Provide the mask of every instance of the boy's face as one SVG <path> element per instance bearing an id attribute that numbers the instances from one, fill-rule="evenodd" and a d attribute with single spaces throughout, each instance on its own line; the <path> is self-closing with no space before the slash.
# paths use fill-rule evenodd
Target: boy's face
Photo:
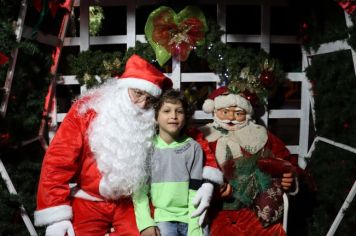
<path id="1" fill-rule="evenodd" d="M 180 134 L 180 132 L 183 128 L 185 124 L 185 112 L 181 103 L 181 102 L 174 103 L 164 102 L 160 109 L 158 113 L 157 120 L 159 127 L 159 133 L 162 138 L 162 136 L 166 136 L 168 135 L 169 137 L 178 138 Z"/>
<path id="2" fill-rule="evenodd" d="M 236 130 L 238 126 L 239 123 L 246 121 L 246 112 L 242 109 L 236 106 L 231 106 L 223 108 L 217 109 L 216 108 L 214 115 L 216 119 L 215 119 L 222 128 L 229 130 Z"/>

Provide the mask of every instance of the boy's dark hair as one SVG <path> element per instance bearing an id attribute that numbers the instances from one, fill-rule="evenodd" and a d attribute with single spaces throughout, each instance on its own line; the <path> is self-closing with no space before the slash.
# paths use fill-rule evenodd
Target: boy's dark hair
<path id="1" fill-rule="evenodd" d="M 185 126 L 186 126 L 193 115 L 194 113 L 194 108 L 187 101 L 183 93 L 178 90 L 173 89 L 169 89 L 164 92 L 157 101 L 154 105 L 155 113 L 155 117 L 157 120 L 159 111 L 165 102 L 171 103 L 175 104 L 179 102 L 181 103 L 184 111 L 186 123 Z"/>

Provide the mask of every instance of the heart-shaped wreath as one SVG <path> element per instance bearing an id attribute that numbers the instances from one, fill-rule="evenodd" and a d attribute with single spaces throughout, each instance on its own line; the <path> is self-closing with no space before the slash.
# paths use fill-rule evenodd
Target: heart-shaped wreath
<path id="1" fill-rule="evenodd" d="M 199 8 L 191 6 L 187 6 L 177 14 L 170 7 L 162 6 L 152 12 L 148 18 L 145 27 L 145 34 L 149 43 L 155 51 L 157 61 L 162 67 L 172 56 L 180 61 L 186 61 L 191 50 L 197 45 L 204 43 L 205 33 L 207 30 L 207 26 L 204 14 L 203 14 Z"/>

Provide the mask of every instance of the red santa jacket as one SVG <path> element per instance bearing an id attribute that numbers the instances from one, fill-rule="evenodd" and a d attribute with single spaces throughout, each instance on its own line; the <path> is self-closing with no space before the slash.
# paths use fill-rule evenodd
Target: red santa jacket
<path id="1" fill-rule="evenodd" d="M 84 114 L 79 114 L 78 110 L 83 101 L 81 100 L 74 104 L 61 124 L 46 153 L 43 162 L 37 196 L 37 209 L 35 213 L 35 225 L 45 225 L 62 220 L 68 220 L 72 218 L 72 210 L 70 204 L 70 188 L 69 183 L 74 182 L 83 190 L 95 199 L 100 200 L 102 197 L 99 192 L 99 184 L 101 179 L 101 175 L 97 167 L 96 161 L 89 146 L 87 130 L 91 122 L 96 115 L 95 111 L 89 110 Z"/>

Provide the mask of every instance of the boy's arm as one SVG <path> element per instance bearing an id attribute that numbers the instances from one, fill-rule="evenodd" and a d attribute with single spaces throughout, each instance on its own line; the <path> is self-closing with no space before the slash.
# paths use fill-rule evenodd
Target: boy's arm
<path id="1" fill-rule="evenodd" d="M 145 229 L 152 226 L 156 226 L 156 224 L 154 220 L 151 216 L 150 208 L 149 203 L 148 192 L 149 186 L 145 186 L 139 191 L 133 194 L 133 198 L 134 210 L 135 213 L 137 226 L 140 232 Z"/>
<path id="2" fill-rule="evenodd" d="M 199 222 L 200 217 L 193 217 L 195 218 L 189 217 L 188 228 L 188 236 L 203 236 L 203 232 Z M 188 205 L 189 209 L 188 208 L 189 212 L 188 216 L 191 216 L 194 211 L 196 210 L 194 206 L 193 201 L 196 195 L 197 190 L 189 189 L 189 201 Z"/>

